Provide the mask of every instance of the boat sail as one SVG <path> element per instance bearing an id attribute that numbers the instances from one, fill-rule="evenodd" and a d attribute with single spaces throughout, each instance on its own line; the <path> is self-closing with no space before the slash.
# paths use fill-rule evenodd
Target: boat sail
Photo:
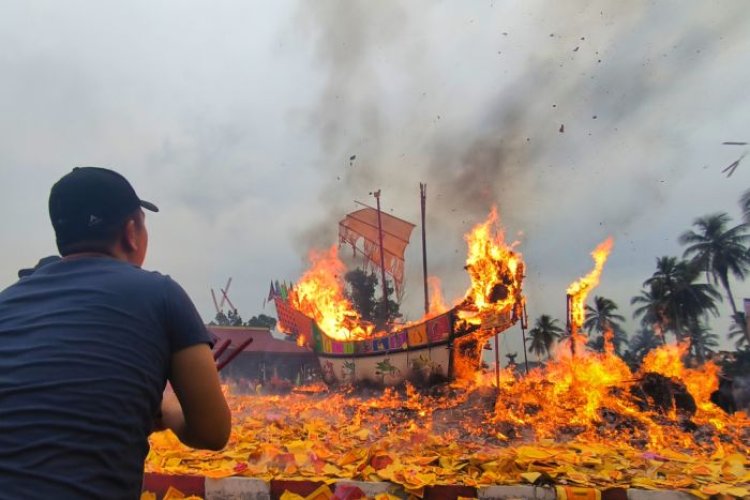
<path id="1" fill-rule="evenodd" d="M 339 223 L 339 244 L 350 244 L 356 256 L 359 252 L 364 258 L 366 269 L 380 269 L 382 255 L 383 270 L 391 276 L 397 296 L 401 297 L 404 277 L 404 253 L 409 243 L 410 237 L 415 225 L 404 220 L 378 210 L 372 207 L 366 207 L 348 214 Z"/>

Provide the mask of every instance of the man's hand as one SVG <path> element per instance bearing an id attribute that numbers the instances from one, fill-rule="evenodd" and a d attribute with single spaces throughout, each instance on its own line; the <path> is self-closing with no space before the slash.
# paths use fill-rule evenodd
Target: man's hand
<path id="1" fill-rule="evenodd" d="M 162 405 L 162 423 L 173 431 L 183 443 L 196 448 L 219 450 L 225 446 L 231 430 L 231 414 L 221 390 L 218 374 L 210 348 L 204 343 L 183 349 L 172 356 L 172 366 L 169 378 L 176 398 L 165 393 Z"/>
<path id="2" fill-rule="evenodd" d="M 175 434 L 179 435 L 184 432 L 185 420 L 181 406 L 174 392 L 168 387 L 164 392 L 160 408 L 160 412 L 155 423 L 156 430 L 163 430 L 168 429 L 172 430 Z"/>

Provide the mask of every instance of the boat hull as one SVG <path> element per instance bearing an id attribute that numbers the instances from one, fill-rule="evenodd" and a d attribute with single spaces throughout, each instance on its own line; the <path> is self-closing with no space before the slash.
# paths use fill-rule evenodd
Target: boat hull
<path id="1" fill-rule="evenodd" d="M 324 381 L 329 385 L 346 384 L 360 384 L 390 386 L 399 385 L 407 381 L 419 385 L 426 385 L 450 379 L 452 349 L 448 342 L 418 347 L 406 348 L 390 352 L 353 355 L 336 355 L 324 353 L 317 353 Z"/>
<path id="2" fill-rule="evenodd" d="M 478 319 L 475 324 L 459 318 L 459 311 L 455 309 L 389 334 L 362 340 L 337 340 L 330 337 L 318 327 L 314 321 L 291 307 L 288 303 L 277 300 L 276 304 L 279 315 L 279 327 L 283 332 L 303 338 L 318 358 L 323 379 L 328 385 L 351 384 L 370 384 L 386 386 L 394 386 L 408 382 L 423 385 L 454 379 L 459 365 L 477 368 L 481 362 L 482 346 L 487 338 L 508 329 L 517 321 L 517 315 L 511 307 Z"/>

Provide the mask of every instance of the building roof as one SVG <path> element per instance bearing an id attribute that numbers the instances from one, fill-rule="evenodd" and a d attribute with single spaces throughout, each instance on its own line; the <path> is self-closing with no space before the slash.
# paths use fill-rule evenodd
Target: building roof
<path id="1" fill-rule="evenodd" d="M 227 350 L 232 350 L 252 336 L 253 342 L 244 348 L 242 352 L 265 352 L 289 354 L 309 354 L 312 352 L 308 348 L 302 347 L 291 341 L 277 339 L 273 337 L 268 329 L 256 327 L 228 327 L 211 325 L 207 325 L 208 330 L 216 337 L 216 346 L 222 343 L 227 339 L 232 340 Z"/>

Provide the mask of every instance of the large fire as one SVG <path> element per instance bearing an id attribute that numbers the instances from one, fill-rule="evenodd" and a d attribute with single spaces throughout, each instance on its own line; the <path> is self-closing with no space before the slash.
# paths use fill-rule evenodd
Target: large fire
<path id="1" fill-rule="evenodd" d="M 581 341 L 574 354 L 561 344 L 543 364 L 523 375 L 509 367 L 501 371 L 499 380 L 477 366 L 463 366 L 472 373 L 472 385 L 464 379 L 421 392 L 408 385 L 372 396 L 372 392 L 332 391 L 322 384 L 285 395 L 242 395 L 242 386 L 227 394 L 236 420 L 228 449 L 218 453 L 190 451 L 179 444 L 170 432 L 152 435 L 147 471 L 196 474 L 212 477 L 243 476 L 280 479 L 390 481 L 417 495 L 432 484 L 490 485 L 519 483 L 682 490 L 706 499 L 709 495 L 750 496 L 750 418 L 744 413 L 727 414 L 710 400 L 718 385 L 718 367 L 710 362 L 693 369 L 684 365 L 688 344 L 665 345 L 649 352 L 636 372 L 610 349 L 594 353 Z M 477 226 L 467 237 L 470 251 L 466 266 L 473 282 L 459 306 L 468 325 L 478 317 L 482 327 L 493 324 L 481 312 L 515 310 L 524 301 L 519 289 L 524 272 L 520 255 L 503 242 L 502 233 L 491 232 L 498 216 L 494 210 L 486 222 Z M 311 317 L 331 336 L 369 335 L 343 294 L 343 268 L 334 248 L 313 258 L 313 266 L 292 291 L 294 304 Z M 595 270 L 568 288 L 572 333 L 581 332 L 586 296 L 597 284 L 613 241 L 607 240 L 594 250 Z M 482 349 L 481 340 L 468 347 Z"/>
<path id="2" fill-rule="evenodd" d="M 517 243 L 507 244 L 504 237 L 504 232 L 497 228 L 498 218 L 497 209 L 493 207 L 486 221 L 474 227 L 465 237 L 468 247 L 468 253 L 466 263 L 466 269 L 471 279 L 471 284 L 466 293 L 466 300 L 469 304 L 473 304 L 479 311 L 501 311 L 517 304 L 521 296 L 521 288 L 524 269 L 521 254 L 513 250 Z"/>
<path id="3" fill-rule="evenodd" d="M 504 233 L 497 229 L 498 217 L 497 210 L 493 207 L 486 221 L 475 226 L 465 237 L 468 247 L 468 254 L 465 267 L 470 278 L 470 284 L 463 299 L 456 300 L 453 304 L 460 304 L 459 317 L 471 323 L 477 324 L 498 314 L 509 316 L 518 314 L 517 307 L 522 304 L 523 298 L 521 293 L 524 269 L 521 254 L 513 250 L 517 243 L 507 244 L 504 239 Z M 386 332 L 376 332 L 372 324 L 363 320 L 346 296 L 344 277 L 347 270 L 345 264 L 339 259 L 336 245 L 325 251 L 311 251 L 309 257 L 311 266 L 301 277 L 290 293 L 291 302 L 296 309 L 313 319 L 326 335 L 337 340 L 355 340 L 379 335 Z M 439 279 L 431 276 L 428 281 L 430 285 L 432 298 L 428 313 L 414 323 L 418 323 L 447 310 L 440 289 Z"/>
<path id="4" fill-rule="evenodd" d="M 311 251 L 309 257 L 311 264 L 310 269 L 306 271 L 291 292 L 291 301 L 296 309 L 313 319 L 328 336 L 338 340 L 348 340 L 366 337 L 372 333 L 374 326 L 363 321 L 359 314 L 347 298 L 344 292 L 344 276 L 346 272 L 346 267 L 338 257 L 337 247 L 335 245 L 325 252 Z"/>
<path id="5" fill-rule="evenodd" d="M 323 386 L 283 396 L 227 394 L 236 420 L 228 448 L 221 452 L 191 451 L 180 445 L 170 432 L 152 435 L 147 471 L 204 475 L 210 477 L 246 476 L 267 479 L 299 479 L 319 481 L 346 479 L 393 482 L 418 495 L 423 487 L 436 484 L 462 484 L 474 486 L 517 483 L 556 484 L 596 488 L 625 487 L 678 489 L 703 497 L 720 494 L 743 498 L 750 495 L 750 420 L 744 413 L 726 414 L 709 400 L 710 391 L 716 387 L 716 366 L 710 363 L 698 369 L 686 368 L 681 361 L 687 346 L 671 345 L 653 350 L 635 374 L 614 354 L 583 352 L 573 359 L 566 351 L 522 378 L 506 369 L 502 374 L 500 387 L 479 387 L 467 392 L 451 385 L 424 394 L 407 385 L 403 390 L 387 389 L 379 397 L 347 392 L 330 392 Z M 676 404 L 677 397 L 658 404 L 659 393 L 648 392 L 653 382 L 668 383 L 672 393 L 681 388 L 694 405 Z"/>

